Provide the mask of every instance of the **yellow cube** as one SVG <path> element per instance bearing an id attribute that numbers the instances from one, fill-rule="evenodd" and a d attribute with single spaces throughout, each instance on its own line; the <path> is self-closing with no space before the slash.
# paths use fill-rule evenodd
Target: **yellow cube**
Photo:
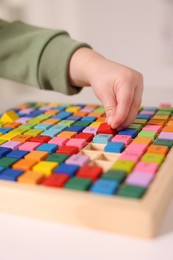
<path id="1" fill-rule="evenodd" d="M 57 135 L 57 136 L 61 137 L 65 137 L 70 139 L 70 138 L 74 137 L 77 133 L 72 131 L 64 131 Z"/>
<path id="2" fill-rule="evenodd" d="M 1 145 L 7 141 L 8 140 L 3 139 L 5 140 L 1 139 L 0 140 L 0 145 Z"/>
<path id="3" fill-rule="evenodd" d="M 9 133 L 11 132 L 8 133 L 0 136 L 1 141 L 2 140 L 8 140 L 8 141 L 12 139 L 13 138 L 19 134 L 17 133 Z"/>
<path id="4" fill-rule="evenodd" d="M 58 164 L 57 162 L 41 161 L 40 162 L 36 164 L 33 168 L 33 171 L 42 173 L 46 176 L 52 175 L 51 174 L 54 169 L 55 168 L 59 165 Z"/>
<path id="5" fill-rule="evenodd" d="M 135 162 L 128 160 L 118 160 L 112 165 L 112 169 L 119 170 L 123 170 L 127 172 L 128 173 L 130 173 L 135 165 Z"/>
<path id="6" fill-rule="evenodd" d="M 91 127 L 96 127 L 96 128 L 100 126 L 102 123 L 103 122 L 94 122 L 89 125 Z"/>
<path id="7" fill-rule="evenodd" d="M 2 122 L 10 123 L 13 122 L 19 118 L 19 116 L 12 110 L 5 112 L 2 116 L 0 120 Z"/>
<path id="8" fill-rule="evenodd" d="M 162 154 L 147 153 L 145 153 L 144 156 L 142 156 L 141 160 L 142 162 L 155 163 L 159 165 L 163 162 L 165 156 Z"/>
<path id="9" fill-rule="evenodd" d="M 35 137 L 36 136 L 43 132 L 43 130 L 39 129 L 31 129 L 27 131 L 24 133 L 24 135 L 29 136 Z"/>
<path id="10" fill-rule="evenodd" d="M 81 108 L 80 106 L 71 106 L 65 109 L 67 110 L 64 111 L 70 112 L 74 112 L 74 113 L 79 111 Z"/>

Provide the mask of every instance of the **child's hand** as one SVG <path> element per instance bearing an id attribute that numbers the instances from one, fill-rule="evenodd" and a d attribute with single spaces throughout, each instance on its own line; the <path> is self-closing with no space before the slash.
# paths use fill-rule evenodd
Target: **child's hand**
<path id="1" fill-rule="evenodd" d="M 128 127 L 132 123 L 136 116 L 138 112 L 139 107 L 141 103 L 143 87 L 143 80 L 142 75 L 138 72 L 132 69 L 114 62 L 108 60 L 103 57 L 95 52 L 89 49 L 85 48 L 81 48 L 73 54 L 70 64 L 70 81 L 72 85 L 79 86 L 92 86 L 94 93 L 103 104 L 106 111 L 107 123 L 111 125 L 112 128 L 117 128 L 119 129 Z"/>

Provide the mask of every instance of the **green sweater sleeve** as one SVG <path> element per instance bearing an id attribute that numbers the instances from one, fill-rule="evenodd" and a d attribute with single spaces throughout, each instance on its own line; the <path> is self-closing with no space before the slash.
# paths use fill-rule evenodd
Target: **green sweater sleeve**
<path id="1" fill-rule="evenodd" d="M 19 82 L 42 88 L 43 89 L 54 90 L 62 93 L 71 95 L 79 92 L 81 88 L 70 85 L 68 79 L 68 70 L 69 62 L 73 53 L 79 48 L 84 47 L 91 47 L 85 43 L 78 42 L 70 38 L 68 32 L 61 30 L 54 30 L 36 27 L 19 22 L 13 22 L 11 23 L 0 20 L 0 77 L 10 79 Z"/>

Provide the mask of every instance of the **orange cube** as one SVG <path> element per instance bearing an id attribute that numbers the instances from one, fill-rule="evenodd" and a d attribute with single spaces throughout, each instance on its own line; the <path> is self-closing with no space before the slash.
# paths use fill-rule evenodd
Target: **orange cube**
<path id="1" fill-rule="evenodd" d="M 153 145 L 149 146 L 149 147 L 147 151 L 147 153 L 161 154 L 166 155 L 167 154 L 169 150 L 167 146 L 157 145 Z"/>
<path id="2" fill-rule="evenodd" d="M 40 184 L 44 179 L 45 178 L 43 174 L 38 172 L 28 171 L 25 172 L 25 173 L 19 176 L 17 180 L 19 183 L 34 184 Z"/>
<path id="3" fill-rule="evenodd" d="M 153 140 L 151 138 L 137 137 L 131 142 L 134 143 L 138 144 L 136 143 L 141 144 L 145 144 L 150 145 L 151 144 Z"/>
<path id="4" fill-rule="evenodd" d="M 38 162 L 47 158 L 49 154 L 48 152 L 42 151 L 32 151 L 24 157 L 26 158 L 24 159 L 31 160 L 36 160 Z"/>
<path id="5" fill-rule="evenodd" d="M 37 162 L 36 160 L 32 160 L 22 159 L 13 164 L 12 168 L 16 170 L 22 170 L 27 171 L 31 169 Z"/>

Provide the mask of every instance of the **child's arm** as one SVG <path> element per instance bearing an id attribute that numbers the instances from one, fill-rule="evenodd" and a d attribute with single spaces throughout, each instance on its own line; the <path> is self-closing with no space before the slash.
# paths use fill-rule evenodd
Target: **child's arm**
<path id="1" fill-rule="evenodd" d="M 68 33 L 62 30 L 53 30 L 32 26 L 19 22 L 10 23 L 0 20 L 0 77 L 9 79 L 45 89 L 53 90 L 61 92 L 65 94 L 75 94 L 79 92 L 83 86 L 92 86 L 94 92 L 104 105 L 106 111 L 108 123 L 114 128 L 128 126 L 134 119 L 141 101 L 142 89 L 142 75 L 131 69 L 106 59 L 92 50 L 88 44 L 75 41 L 69 37 Z"/>
<path id="2" fill-rule="evenodd" d="M 138 72 L 132 69 L 109 60 L 92 50 L 87 48 L 81 48 L 76 51 L 72 57 L 70 64 L 69 71 L 69 75 L 71 84 L 77 86 L 92 86 L 93 90 L 95 94 L 103 104 L 105 108 L 107 117 L 107 121 L 111 126 L 113 128 L 124 128 L 130 125 L 135 118 L 141 103 L 143 87 L 143 80 L 142 75 Z"/>
<path id="3" fill-rule="evenodd" d="M 78 93 L 81 89 L 73 86 L 69 84 L 68 75 L 68 68 L 71 57 L 79 48 L 84 47 L 90 48 L 88 44 L 86 43 L 76 41 L 70 38 L 68 33 L 63 30 L 56 30 L 28 25 L 21 22 L 8 22 L 0 20 L 0 77 L 9 79 L 43 89 L 53 90 L 70 95 Z"/>

